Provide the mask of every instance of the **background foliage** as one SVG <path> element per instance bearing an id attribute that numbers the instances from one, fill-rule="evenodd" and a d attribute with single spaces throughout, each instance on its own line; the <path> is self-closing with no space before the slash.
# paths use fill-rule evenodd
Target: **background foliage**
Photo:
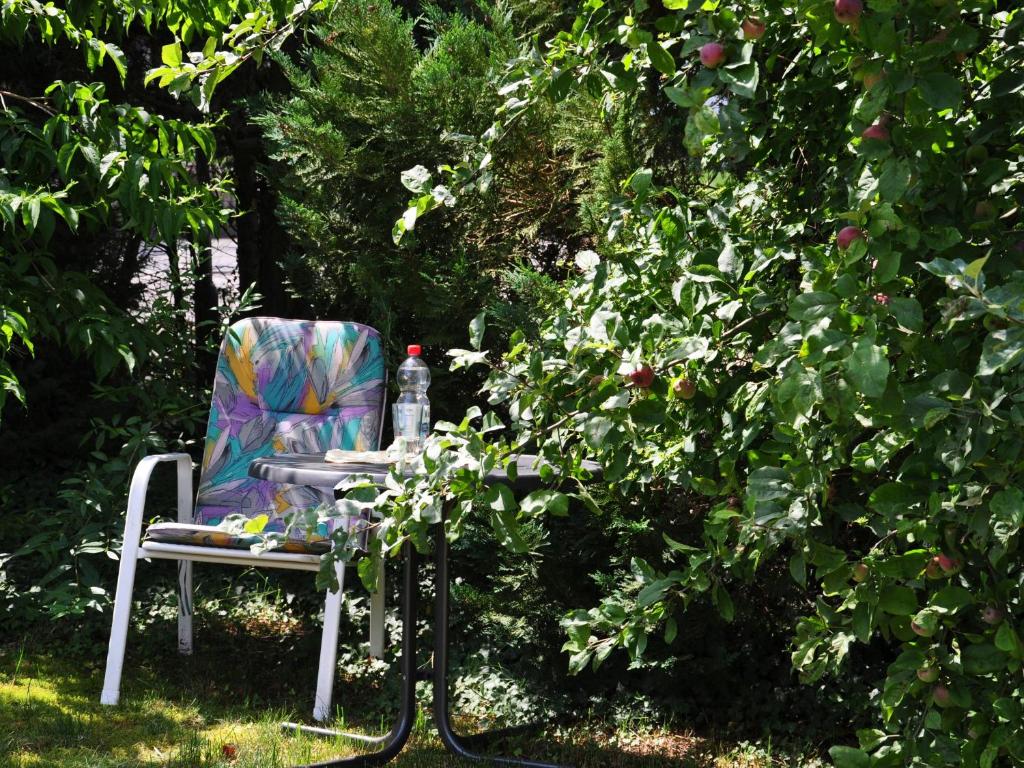
<path id="1" fill-rule="evenodd" d="M 397 524 L 389 534 L 418 540 L 447 505 L 453 537 L 481 492 L 494 533 L 510 548 L 528 551 L 528 530 L 568 511 L 562 491 L 539 491 L 518 504 L 507 489 L 483 490 L 482 476 L 514 446 L 533 446 L 564 471 L 586 481 L 582 457 L 598 458 L 615 494 L 675 493 L 674 506 L 651 506 L 648 523 L 665 541 L 658 558 L 633 557 L 618 584 L 595 606 L 565 619 L 575 669 L 602 662 L 619 646 L 642 661 L 654 635 L 675 642 L 694 605 L 709 599 L 729 621 L 742 584 L 761 581 L 780 560 L 807 596 L 794 632 L 792 661 L 805 680 L 867 675 L 875 726 L 859 731 L 859 746 L 835 746 L 831 754 L 838 766 L 1021 764 L 1021 572 L 1017 541 L 1024 515 L 1020 483 L 1021 242 L 1022 15 L 991 2 L 801 3 L 618 5 L 591 1 L 570 27 L 528 51 L 505 76 L 496 123 L 456 166 L 438 169 L 445 189 L 464 194 L 486 188 L 486 158 L 505 127 L 540 105 L 587 93 L 611 115 L 674 127 L 685 150 L 652 151 L 606 201 L 604 238 L 597 250 L 577 253 L 578 270 L 535 340 L 516 333 L 499 359 L 480 351 L 484 319 L 470 325 L 473 350 L 453 350 L 455 366 L 490 365 L 486 390 L 497 411 L 446 426 L 424 462 L 431 475 L 387 494 Z M 424 214 L 451 204 L 426 178 L 394 232 L 402 240 Z M 582 486 L 572 494 L 597 514 L 600 507 Z"/>
<path id="2" fill-rule="evenodd" d="M 84 1 L 67 4 L 8 3 L 0 13 L 3 176 L 0 180 L 0 377 L 4 392 L 29 406 L 4 411 L 0 535 L 0 589 L 9 632 L 30 631 L 43 616 L 58 619 L 56 637 L 106 607 L 128 470 L 143 453 L 195 445 L 205 414 L 208 354 L 226 317 L 251 308 L 250 298 L 215 295 L 208 255 L 211 238 L 228 230 L 237 238 L 241 288 L 256 285 L 267 313 L 353 317 L 385 330 L 395 358 L 408 340 L 454 350 L 456 376 L 435 368 L 434 407 L 443 420 L 420 477 L 379 494 L 354 486 L 349 504 L 388 503 L 392 551 L 405 536 L 425 546 L 428 527 L 446 514 L 464 576 L 458 597 L 468 604 L 460 701 L 471 709 L 490 697 L 518 716 L 642 695 L 659 715 L 780 730 L 814 719 L 837 765 L 1024 765 L 1020 683 L 1021 367 L 1024 352 L 1020 154 L 1024 117 L 1020 9 L 993 0 L 698 3 L 681 0 L 413 7 L 345 0 L 333 7 L 254 2 L 111 4 Z M 580 484 L 551 487 L 518 502 L 507 488 L 483 488 L 485 470 L 520 448 L 538 451 Z M 146 244 L 171 256 L 158 299 L 142 291 Z M 583 457 L 601 462 L 604 482 L 592 485 Z M 481 410 L 461 416 L 482 377 Z M 293 615 L 310 614 L 314 595 L 297 600 Z M 316 14 L 306 38 L 291 34 Z M 58 481 L 38 476 L 44 459 Z"/>
<path id="3" fill-rule="evenodd" d="M 574 212 L 564 188 L 572 174 L 550 160 L 551 146 L 561 138 L 542 113 L 519 126 L 491 159 L 500 176 L 489 197 L 471 199 L 454 214 L 418 231 L 415 241 L 400 249 L 391 241 L 391 222 L 419 173 L 402 174 L 415 161 L 433 165 L 488 126 L 500 98 L 489 85 L 518 48 L 517 38 L 530 23 L 503 6 L 479 5 L 463 13 L 428 4 L 415 20 L 399 7 L 365 0 L 343 0 L 313 33 L 312 44 L 295 58 L 277 58 L 290 88 L 264 106 L 256 121 L 263 128 L 272 159 L 265 172 L 280 195 L 279 217 L 292 239 L 284 264 L 292 293 L 315 314 L 371 318 L 384 335 L 396 366 L 403 358 L 407 342 L 423 342 L 428 358 L 441 365 L 435 385 L 442 413 L 470 394 L 463 382 L 445 380 L 443 351 L 461 342 L 466 324 L 484 306 L 502 305 L 506 328 L 527 321 L 534 297 L 548 292 L 567 255 L 564 240 L 574 236 Z"/>

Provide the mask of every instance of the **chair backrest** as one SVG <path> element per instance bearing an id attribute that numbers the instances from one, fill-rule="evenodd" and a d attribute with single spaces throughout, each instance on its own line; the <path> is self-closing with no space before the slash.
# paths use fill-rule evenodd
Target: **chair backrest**
<path id="1" fill-rule="evenodd" d="M 333 448 L 353 450 L 377 450 L 381 434 L 386 378 L 380 333 L 365 325 L 346 322 L 288 320 L 275 318 L 250 318 L 234 323 L 223 340 L 217 366 L 195 512 L 196 523 L 218 525 L 230 513 L 251 518 L 265 513 L 271 517 L 266 530 L 283 531 L 286 514 L 334 501 L 331 489 L 288 486 L 249 477 L 248 466 L 254 458 L 281 453 L 318 453 Z"/>

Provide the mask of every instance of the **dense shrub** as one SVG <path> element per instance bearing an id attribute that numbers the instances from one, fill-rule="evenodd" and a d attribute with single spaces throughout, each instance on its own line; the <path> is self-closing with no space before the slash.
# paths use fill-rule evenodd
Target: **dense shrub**
<path id="1" fill-rule="evenodd" d="M 526 22 L 498 7 L 482 5 L 471 18 L 427 5 L 416 20 L 388 2 L 343 0 L 311 36 L 310 44 L 295 59 L 279 58 L 290 87 L 286 95 L 271 98 L 256 120 L 263 128 L 272 158 L 265 173 L 280 195 L 279 214 L 292 239 L 292 250 L 283 257 L 292 291 L 318 315 L 360 319 L 382 330 L 396 364 L 410 341 L 422 341 L 432 362 L 443 363 L 442 351 L 459 342 L 467 322 L 486 304 L 500 304 L 512 321 L 530 316 L 529 307 L 545 295 L 550 262 L 528 258 L 544 240 L 560 243 L 573 235 L 574 216 L 559 195 L 562 167 L 549 161 L 554 132 L 539 115 L 514 128 L 491 163 L 509 177 L 495 183 L 493 197 L 469 199 L 457 214 L 419 229 L 415 241 L 400 249 L 391 240 L 393 214 L 409 195 L 402 183 L 415 185 L 416 174 L 401 176 L 413 163 L 437 164 L 487 126 L 500 99 L 487 85 L 517 48 L 516 38 Z M 443 364 L 434 387 L 441 413 L 459 408 L 466 398 L 465 386 L 456 382 L 456 393 L 448 392 Z"/>
<path id="2" fill-rule="evenodd" d="M 1020 152 L 1024 124 L 1023 13 L 991 2 L 773 2 L 698 7 L 683 0 L 631 7 L 592 0 L 572 25 L 509 67 L 495 125 L 461 164 L 438 171 L 446 190 L 425 176 L 395 234 L 402 239 L 426 213 L 481 188 L 482 165 L 505 124 L 533 110 L 589 93 L 613 113 L 639 103 L 651 122 L 675 123 L 689 158 L 655 157 L 630 174 L 606 204 L 602 243 L 575 256 L 579 271 L 534 340 L 516 333 L 500 358 L 481 351 L 484 317 L 469 327 L 473 350 L 453 350 L 456 367 L 487 364 L 489 402 L 501 410 L 443 426 L 424 459 L 427 475 L 390 488 L 392 545 L 405 536 L 425 545 L 427 525 L 446 516 L 454 538 L 480 495 L 496 537 L 515 552 L 531 550 L 531 532 L 545 516 L 567 514 L 566 489 L 539 491 L 518 503 L 506 487 L 485 488 L 484 473 L 519 446 L 533 447 L 571 476 L 585 482 L 584 456 L 598 459 L 614 493 L 626 498 L 653 489 L 679 489 L 676 515 L 652 507 L 649 523 L 666 545 L 658 558 L 637 558 L 598 605 L 565 618 L 574 669 L 601 664 L 617 647 L 642 660 L 654 636 L 677 644 L 697 602 L 709 600 L 730 620 L 743 586 L 784 568 L 807 595 L 793 641 L 792 663 L 809 683 L 834 676 L 867 677 L 875 724 L 858 732 L 860 744 L 831 749 L 837 766 L 1024 764 L 1019 677 L 1024 653 L 1017 626 L 1022 615 L 1019 534 L 1022 525 L 1020 363 L 1024 358 Z M 596 514 L 600 508 L 583 484 L 570 492 Z M 351 504 L 367 504 L 368 489 L 354 487 Z"/>

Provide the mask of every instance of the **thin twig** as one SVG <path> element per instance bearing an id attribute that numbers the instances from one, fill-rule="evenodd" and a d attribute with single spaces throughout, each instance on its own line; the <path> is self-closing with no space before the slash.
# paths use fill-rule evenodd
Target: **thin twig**
<path id="1" fill-rule="evenodd" d="M 45 103 L 44 98 L 36 98 L 24 96 L 19 94 L 4 90 L 0 90 L 0 105 L 2 105 L 4 111 L 10 111 L 6 103 L 5 99 L 10 98 L 27 104 L 36 108 L 51 116 L 55 116 L 57 113 Z"/>

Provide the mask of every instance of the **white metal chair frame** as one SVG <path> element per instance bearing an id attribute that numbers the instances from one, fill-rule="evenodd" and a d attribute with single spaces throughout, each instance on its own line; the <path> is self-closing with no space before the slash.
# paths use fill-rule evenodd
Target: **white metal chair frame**
<path id="1" fill-rule="evenodd" d="M 118 704 L 137 561 L 144 559 L 169 559 L 178 561 L 178 650 L 183 656 L 193 653 L 192 622 L 192 562 L 202 562 L 311 571 L 319 571 L 320 555 L 269 551 L 257 555 L 248 550 L 142 541 L 145 502 L 151 473 L 158 463 L 174 461 L 177 465 L 177 518 L 179 523 L 193 523 L 192 460 L 187 453 L 169 453 L 145 457 L 138 463 L 131 480 L 110 637 L 101 701 L 105 706 Z M 319 722 L 330 718 L 336 662 L 345 564 L 340 562 L 335 565 L 339 590 L 327 592 L 313 717 Z M 371 594 L 369 643 L 371 656 L 382 657 L 384 642 L 384 578 L 382 570 L 378 575 L 378 591 Z"/>

